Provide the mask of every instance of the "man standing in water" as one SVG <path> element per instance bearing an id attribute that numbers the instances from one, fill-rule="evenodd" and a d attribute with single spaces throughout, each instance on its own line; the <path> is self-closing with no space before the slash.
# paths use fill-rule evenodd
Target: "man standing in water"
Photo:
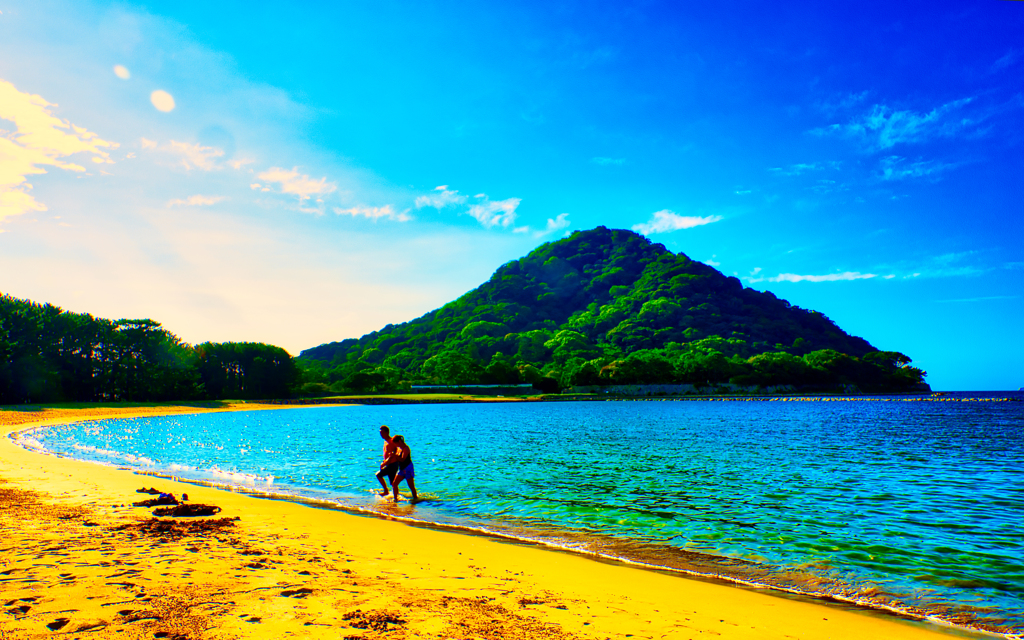
<path id="1" fill-rule="evenodd" d="M 383 459 L 376 477 L 380 483 L 383 489 L 379 494 L 383 496 L 389 495 L 390 491 L 384 479 L 386 475 L 390 481 L 393 488 L 395 485 L 395 478 L 399 470 L 399 462 L 397 454 L 397 447 L 390 435 L 389 427 L 383 424 L 380 428 L 380 434 L 386 443 L 383 448 Z"/>
<path id="2" fill-rule="evenodd" d="M 394 495 L 394 501 L 398 502 L 399 496 L 398 487 L 402 480 L 406 480 L 411 491 L 412 497 L 412 502 L 418 502 L 418 497 L 414 481 L 415 473 L 411 454 L 411 450 L 405 442 L 404 437 L 400 435 L 396 435 L 392 440 L 396 447 L 396 457 L 399 470 L 397 477 L 392 480 L 393 491 Z"/>

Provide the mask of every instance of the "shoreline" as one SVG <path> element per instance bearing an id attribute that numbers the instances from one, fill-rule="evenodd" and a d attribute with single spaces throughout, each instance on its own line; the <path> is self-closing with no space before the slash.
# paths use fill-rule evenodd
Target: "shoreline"
<path id="1" fill-rule="evenodd" d="M 899 394 L 800 394 L 728 394 L 682 395 L 657 394 L 647 395 L 558 394 L 541 394 L 533 396 L 480 396 L 469 394 L 388 394 L 361 396 L 313 397 L 256 401 L 251 402 L 284 407 L 303 406 L 344 405 L 351 404 L 366 405 L 445 404 L 526 402 L 531 403 L 556 402 L 671 401 L 701 402 L 706 401 L 792 402 L 951 402 L 1018 402 L 1020 398 L 1008 396 L 1019 392 L 1010 391 L 1006 392 L 986 392 L 989 396 L 982 395 L 978 392 L 942 392 L 926 394 L 915 393 Z M 949 393 L 967 393 L 975 395 L 960 397 Z"/>
<path id="2" fill-rule="evenodd" d="M 24 450 L 7 437 L 0 446 L 0 492 L 14 484 L 17 490 L 47 490 L 51 499 L 68 502 L 59 495 L 71 494 L 70 507 L 84 510 L 106 501 L 123 503 L 141 499 L 130 487 L 143 483 L 172 487 L 173 493 L 189 492 L 192 501 L 222 505 L 221 515 L 202 519 L 149 519 L 146 509 L 108 506 L 89 516 L 93 527 L 140 526 L 147 522 L 212 522 L 238 516 L 242 521 L 229 521 L 236 542 L 248 547 L 272 537 L 282 565 L 295 565 L 313 541 L 327 552 L 320 561 L 330 563 L 348 555 L 347 563 L 380 565 L 382 551 L 366 541 L 381 539 L 391 542 L 385 548 L 416 548 L 417 557 L 405 551 L 388 559 L 389 567 L 405 575 L 383 596 L 373 580 L 354 591 L 362 597 L 377 596 L 377 627 L 433 636 L 416 614 L 431 611 L 429 619 L 444 618 L 449 606 L 428 596 L 437 588 L 415 591 L 420 607 L 409 605 L 406 581 L 444 584 L 444 591 L 456 599 L 487 597 L 489 605 L 454 626 L 478 624 L 501 617 L 501 635 L 509 638 L 508 624 L 532 637 L 601 637 L 650 636 L 691 637 L 682 631 L 718 633 L 727 637 L 892 638 L 985 637 L 978 633 L 932 621 L 909 622 L 878 610 L 781 595 L 767 590 L 672 572 L 581 552 L 570 552 L 523 541 L 503 541 L 485 533 L 442 531 L 383 518 L 359 516 L 343 510 L 312 509 L 295 500 L 255 500 L 245 493 L 166 479 L 154 481 L 132 471 Z M 216 408 L 187 406 L 59 409 L 21 413 L 19 424 L 11 424 L 10 412 L 0 412 L 0 430 L 7 434 L 65 422 L 185 413 L 310 407 L 306 405 L 239 404 Z M 273 607 L 272 613 L 240 627 L 223 614 L 204 616 L 199 637 L 212 637 L 229 631 L 237 637 L 262 637 L 268 624 L 282 625 L 301 635 L 309 635 L 309 621 Z M 102 628 L 136 629 L 172 626 L 166 616 L 144 623 L 107 616 Z M 216 570 L 201 580 L 192 575 L 156 581 L 170 591 L 215 582 Z M 334 600 L 333 610 L 340 608 L 335 588 L 308 587 L 301 597 L 305 604 Z M 403 623 L 386 622 L 383 610 L 405 602 Z M 346 581 L 349 574 L 335 567 L 320 580 L 332 584 Z M 457 549 L 469 549 L 486 560 L 479 565 L 467 565 Z M 230 565 L 238 552 L 217 548 L 216 561 Z M 335 531 L 364 542 L 336 548 Z M 57 566 L 38 583 L 64 585 Z M 153 558 L 129 548 L 120 550 L 142 565 Z M 5 600 L 13 600 L 12 579 L 0 575 Z M 335 631 L 354 627 L 346 623 L 348 612 L 330 623 Z M 227 584 L 249 582 L 249 575 L 237 574 Z M 266 597 L 246 605 L 266 611 Z M 457 583 L 449 582 L 452 573 L 468 571 L 476 576 L 462 575 Z M 34 600 L 28 611 L 14 621 L 33 617 Z M 476 636 L 500 637 L 479 627 Z M 325 617 L 333 607 L 317 607 Z M 51 548 L 52 561 L 62 554 Z M 692 600 L 704 603 L 692 611 Z M 671 597 L 681 592 L 692 599 Z M 298 527 L 300 534 L 282 533 Z M 9 621 L 0 626 L 0 639 Z M 43 417 L 49 411 L 62 415 Z M 49 630 L 40 623 L 41 635 Z"/>

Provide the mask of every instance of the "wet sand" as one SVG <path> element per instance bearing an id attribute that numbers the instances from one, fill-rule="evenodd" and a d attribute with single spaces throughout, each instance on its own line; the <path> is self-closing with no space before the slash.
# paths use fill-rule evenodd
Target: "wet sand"
<path id="1" fill-rule="evenodd" d="M 920 623 L 706 581 L 690 579 L 482 537 L 445 532 L 161 479 L 96 464 L 28 452 L 0 437 L 0 639 L 67 638 L 164 638 L 182 640 L 233 638 L 577 638 L 922 639 L 950 638 L 952 631 Z M 281 406 L 243 404 L 210 409 L 182 406 L 18 410 L 0 409 L 0 434 L 42 424 L 88 419 L 228 410 L 277 409 Z M 221 511 L 208 517 L 154 517 L 150 508 L 131 506 L 152 496 L 135 492 L 142 487 L 190 497 L 189 503 L 215 505 Z M 397 504 L 396 514 L 412 507 Z"/>

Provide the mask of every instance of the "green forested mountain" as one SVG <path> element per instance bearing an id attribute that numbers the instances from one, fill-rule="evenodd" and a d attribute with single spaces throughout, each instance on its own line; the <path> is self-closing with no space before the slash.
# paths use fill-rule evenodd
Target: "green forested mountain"
<path id="1" fill-rule="evenodd" d="M 854 383 L 869 389 L 909 388 L 922 380 L 924 372 L 908 366 L 910 359 L 896 352 L 878 352 L 866 340 L 848 335 L 823 314 L 795 307 L 769 293 L 742 287 L 740 281 L 632 232 L 598 227 L 540 247 L 525 257 L 502 265 L 488 281 L 456 300 L 411 322 L 388 326 L 359 338 L 326 344 L 303 351 L 299 358 L 306 381 L 332 385 L 333 390 L 380 390 L 417 382 L 458 384 L 532 382 L 551 388 L 588 384 L 685 382 L 699 384 L 715 383 L 829 385 Z"/>

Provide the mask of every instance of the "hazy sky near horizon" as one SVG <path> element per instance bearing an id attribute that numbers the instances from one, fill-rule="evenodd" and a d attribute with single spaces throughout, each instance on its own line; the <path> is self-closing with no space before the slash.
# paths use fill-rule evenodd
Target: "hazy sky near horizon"
<path id="1" fill-rule="evenodd" d="M 792 2 L 780 7 L 763 3 L 597 2 L 446 3 L 78 2 L 0 0 L 0 292 L 105 317 L 152 317 L 187 341 L 263 341 L 298 351 L 418 317 L 484 282 L 499 265 L 578 228 L 628 228 L 800 306 L 817 310 L 876 346 L 910 354 L 935 389 L 1014 389 L 1024 384 L 1024 77 L 1024 3 L 993 0 L 975 3 Z"/>

